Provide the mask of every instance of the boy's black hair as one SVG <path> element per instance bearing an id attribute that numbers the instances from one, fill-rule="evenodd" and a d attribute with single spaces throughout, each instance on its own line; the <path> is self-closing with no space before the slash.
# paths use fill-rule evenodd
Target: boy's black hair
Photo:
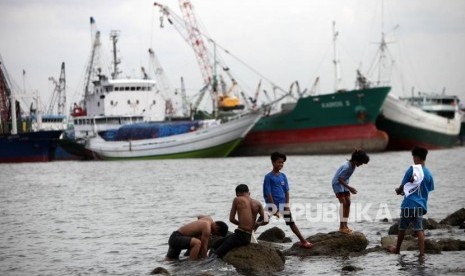
<path id="1" fill-rule="evenodd" d="M 273 162 L 280 158 L 284 160 L 282 161 L 286 161 L 286 155 L 284 153 L 278 152 L 274 152 L 271 154 L 271 158 L 272 162 Z"/>
<path id="2" fill-rule="evenodd" d="M 370 160 L 368 155 L 367 155 L 365 151 L 359 149 L 355 149 L 353 152 L 351 157 L 351 161 L 356 161 L 360 163 L 361 164 L 367 164 L 369 161 Z"/>
<path id="3" fill-rule="evenodd" d="M 249 192 L 249 189 L 247 185 L 245 184 L 239 184 L 236 188 L 235 190 L 236 194 L 243 193 L 245 193 Z"/>
<path id="4" fill-rule="evenodd" d="M 223 237 L 227 235 L 228 231 L 228 226 L 225 222 L 221 221 L 217 221 L 215 222 L 218 227 L 218 234 Z"/>
<path id="5" fill-rule="evenodd" d="M 425 148 L 417 146 L 416 146 L 411 150 L 412 156 L 420 157 L 419 158 L 424 161 L 424 159 L 425 161 L 428 153 L 428 150 Z"/>

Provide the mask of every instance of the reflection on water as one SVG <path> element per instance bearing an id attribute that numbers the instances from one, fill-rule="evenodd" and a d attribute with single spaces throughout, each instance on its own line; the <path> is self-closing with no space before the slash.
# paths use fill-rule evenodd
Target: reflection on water
<path id="1" fill-rule="evenodd" d="M 63 275 L 76 274 L 145 275 L 159 265 L 178 275 L 191 275 L 193 271 L 215 275 L 237 275 L 236 269 L 220 260 L 213 262 L 186 262 L 171 264 L 163 261 L 169 235 L 181 225 L 194 219 L 199 214 L 209 214 L 215 219 L 227 221 L 235 186 L 240 183 L 248 183 L 253 197 L 263 202 L 262 193 L 263 176 L 272 169 L 269 157 L 265 157 L 119 162 L 60 162 L 29 164 L 0 164 L 0 171 L 0 275 Z M 409 151 L 370 154 L 370 163 L 357 168 L 350 182 L 360 192 L 351 199 L 354 205 L 351 215 L 361 214 L 359 218 L 355 216 L 349 223 L 354 230 L 361 231 L 368 237 L 370 248 L 379 245 L 381 236 L 386 235 L 392 222 L 381 222 L 378 214 L 381 205 L 385 210 L 381 217 L 387 217 L 387 211 L 396 219 L 401 199 L 393 190 L 399 185 L 405 171 L 412 161 Z M 360 257 L 341 258 L 313 257 L 309 258 L 287 257 L 285 270 L 274 275 L 330 274 L 343 275 L 355 273 L 359 275 L 412 275 L 463 274 L 462 262 L 465 256 L 464 252 L 446 252 L 436 255 L 427 255 L 423 263 L 418 261 L 418 252 L 406 251 L 399 256 L 376 251 Z M 330 185 L 333 173 L 350 155 L 333 155 L 329 156 L 289 156 L 283 170 L 289 178 L 291 203 L 302 207 L 296 221 L 304 236 L 337 230 L 338 222 L 331 219 L 329 209 L 324 217 L 323 209 L 338 204 Z M 464 206 L 465 194 L 461 192 L 465 175 L 465 147 L 447 150 L 431 151 L 426 162 L 434 177 L 436 190 L 430 194 L 428 217 L 438 220 Z M 464 238 L 464 231 L 454 230 L 428 231 L 430 236 Z M 278 225 L 295 242 L 296 238 L 284 222 L 275 220 L 257 233 Z M 360 270 L 350 272 L 343 267 L 352 267 Z M 320 207 L 321 218 L 316 214 Z"/>

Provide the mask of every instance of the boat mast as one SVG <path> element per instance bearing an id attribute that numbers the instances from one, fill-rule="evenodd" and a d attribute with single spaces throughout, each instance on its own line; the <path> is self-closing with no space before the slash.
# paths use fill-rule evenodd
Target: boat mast
<path id="1" fill-rule="evenodd" d="M 111 73 L 112 79 L 117 79 L 121 71 L 118 70 L 118 66 L 121 62 L 117 55 L 117 44 L 119 35 L 119 31 L 115 30 L 112 30 L 110 34 L 110 38 L 112 42 L 113 48 L 112 52 L 113 54 L 113 72 Z"/>
<path id="2" fill-rule="evenodd" d="M 334 86 L 335 91 L 339 91 L 340 87 L 340 83 L 341 79 L 340 74 L 340 61 L 338 56 L 337 45 L 336 45 L 338 33 L 335 26 L 336 24 L 334 20 L 333 23 L 333 49 L 334 57 L 333 62 L 335 69 L 335 88 Z"/>

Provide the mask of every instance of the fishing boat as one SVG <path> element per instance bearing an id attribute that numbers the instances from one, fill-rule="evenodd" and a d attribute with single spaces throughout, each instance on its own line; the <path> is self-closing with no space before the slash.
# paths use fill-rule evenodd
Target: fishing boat
<path id="1" fill-rule="evenodd" d="M 376 123 L 378 128 L 386 131 L 390 137 L 387 150 L 410 150 L 413 146 L 418 145 L 431 149 L 449 148 L 453 146 L 457 143 L 461 121 L 458 106 L 458 100 L 457 96 L 439 95 L 432 96 L 424 93 L 418 96 L 403 98 L 389 95 L 383 107 L 383 110 Z"/>
<path id="2" fill-rule="evenodd" d="M 114 67 L 111 78 L 100 72 L 96 75 L 98 79 L 92 82 L 92 90 L 86 88 L 83 104 L 74 106 L 72 115 L 74 128 L 73 136 L 74 142 L 67 139 L 66 149 L 99 159 L 152 159 L 202 157 L 225 157 L 238 145 L 245 135 L 262 115 L 257 111 L 233 112 L 236 108 L 229 103 L 226 111 L 235 113 L 226 116 L 218 109 L 213 109 L 213 113 L 207 118 L 201 118 L 199 114 L 205 114 L 194 108 L 185 108 L 185 96 L 179 95 L 181 99 L 175 97 L 175 94 L 165 87 L 165 80 L 163 71 L 153 50 L 149 50 L 150 58 L 155 68 L 155 79 L 150 79 L 147 72 L 143 72 L 143 78 L 119 78 L 118 60 L 116 46 L 118 34 L 112 32 Z M 100 44 L 98 31 L 95 33 L 93 53 Z M 220 107 L 225 98 L 218 98 L 215 106 Z M 201 92 L 205 93 L 213 84 L 208 83 Z M 95 20 L 91 19 L 91 25 L 95 24 Z M 88 79 L 92 78 L 89 70 Z"/>
<path id="3" fill-rule="evenodd" d="M 148 132 L 149 136 L 156 136 L 156 138 L 143 138 L 138 140 L 134 140 L 127 136 L 120 140 L 103 140 L 104 133 L 89 141 L 86 147 L 102 159 L 151 159 L 184 158 L 221 157 L 227 157 L 238 145 L 260 117 L 260 113 L 256 112 L 238 114 L 237 117 L 227 117 L 227 121 L 219 120 L 205 120 L 184 122 L 182 121 L 169 124 L 165 123 L 158 127 L 156 123 L 148 124 L 144 123 L 140 124 L 123 126 L 118 130 L 117 135 L 128 130 L 132 135 L 145 128 Z M 165 135 L 160 135 L 163 129 L 172 129 Z"/>
<path id="4" fill-rule="evenodd" d="M 9 78 L 5 67 L 0 56 L 0 163 L 27 162 L 42 162 L 51 161 L 53 158 L 58 139 L 62 132 L 59 130 L 50 130 L 46 131 L 40 130 L 35 131 L 32 127 L 32 118 L 21 116 L 21 107 L 9 84 Z"/>

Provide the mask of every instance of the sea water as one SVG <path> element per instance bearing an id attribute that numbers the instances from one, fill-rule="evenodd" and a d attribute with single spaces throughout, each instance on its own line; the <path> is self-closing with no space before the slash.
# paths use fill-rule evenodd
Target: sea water
<path id="1" fill-rule="evenodd" d="M 136 161 L 92 161 L 80 162 L 70 161 L 43 163 L 0 164 L 0 275 L 148 275 L 153 268 L 162 266 L 175 275 L 241 275 L 231 266 L 221 261 L 168 263 L 164 262 L 169 235 L 180 226 L 196 219 L 197 214 L 206 214 L 227 222 L 231 231 L 235 228 L 228 220 L 235 187 L 242 182 L 249 185 L 252 197 L 263 202 L 262 185 L 264 175 L 272 169 L 269 156 L 262 157 Z M 352 196 L 350 227 L 365 234 L 369 241 L 368 249 L 379 245 L 382 236 L 386 236 L 393 219 L 397 218 L 402 197 L 395 194 L 394 190 L 399 184 L 407 168 L 413 161 L 409 151 L 370 153 L 370 162 L 356 169 L 349 183 L 358 190 L 358 194 Z M 377 252 L 355 257 L 286 257 L 285 269 L 272 275 L 339 275 L 344 274 L 371 275 L 463 275 L 465 271 L 465 251 L 428 254 L 424 262 L 418 262 L 417 251 L 406 251 L 399 255 Z M 337 201 L 331 189 L 331 180 L 335 172 L 351 155 L 288 156 L 283 171 L 289 179 L 291 207 L 298 226 L 305 237 L 321 232 L 325 233 L 338 230 Z M 465 207 L 465 146 L 451 149 L 430 151 L 426 163 L 435 179 L 435 191 L 430 193 L 428 217 L 439 221 L 458 209 Z M 427 237 L 465 239 L 464 229 L 453 228 L 444 230 L 426 230 Z M 295 243 L 297 239 L 283 221 L 274 219 L 271 223 L 258 229 L 257 237 L 265 230 L 275 226 L 280 227 Z M 346 272 L 341 269 L 349 265 L 360 269 L 354 272 Z"/>

